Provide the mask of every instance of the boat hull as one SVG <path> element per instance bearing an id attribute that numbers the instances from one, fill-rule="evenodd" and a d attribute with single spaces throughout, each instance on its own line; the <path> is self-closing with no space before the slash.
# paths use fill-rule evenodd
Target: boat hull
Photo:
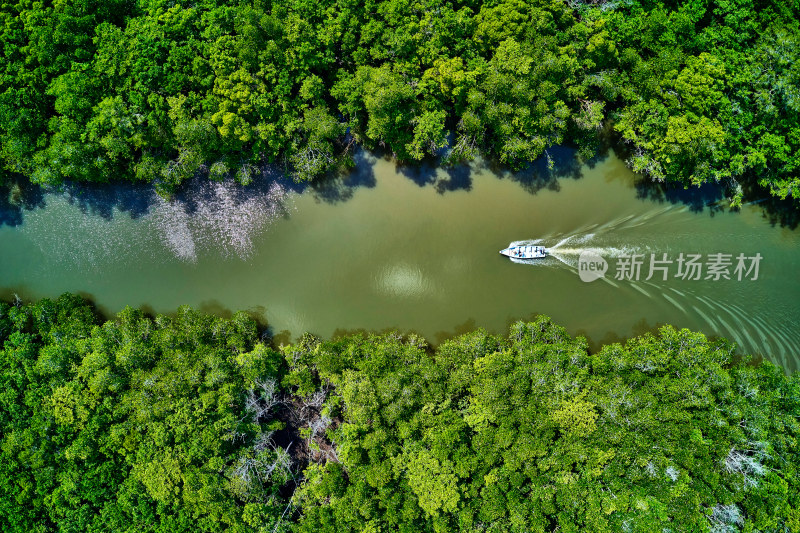
<path id="1" fill-rule="evenodd" d="M 510 246 L 506 249 L 500 250 L 500 254 L 510 258 L 521 259 L 537 259 L 546 257 L 547 253 L 546 248 L 542 246 L 526 245 L 522 246 Z"/>

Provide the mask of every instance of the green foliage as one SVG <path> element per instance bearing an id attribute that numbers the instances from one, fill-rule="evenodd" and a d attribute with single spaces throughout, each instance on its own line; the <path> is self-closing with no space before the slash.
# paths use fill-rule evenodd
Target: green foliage
<path id="1" fill-rule="evenodd" d="M 300 135 L 295 142 L 290 158 L 296 180 L 309 180 L 316 176 L 323 174 L 337 167 L 342 160 L 337 154 L 336 145 L 338 140 L 344 132 L 344 127 L 322 107 L 315 107 L 304 111 L 302 124 L 299 128 Z"/>
<path id="2" fill-rule="evenodd" d="M 659 180 L 674 180 L 692 184 L 719 182 L 728 186 L 737 202 L 741 200 L 742 184 L 759 184 L 781 198 L 798 197 L 796 156 L 800 147 L 792 132 L 797 129 L 796 97 L 795 68 L 788 65 L 797 65 L 798 7 L 789 8 L 770 2 L 760 4 L 712 2 L 680 5 L 670 10 L 660 7 L 631 16 L 621 11 L 610 14 L 612 34 L 623 52 L 620 66 L 624 69 L 615 126 L 625 140 L 634 146 L 631 167 Z M 773 13 L 773 17 L 755 17 L 757 11 Z"/>
<path id="3" fill-rule="evenodd" d="M 481 153 L 512 167 L 522 167 L 556 144 L 575 144 L 583 157 L 595 156 L 608 121 L 631 148 L 630 166 L 654 179 L 696 184 L 716 181 L 728 187 L 738 202 L 744 185 L 761 187 L 780 197 L 798 198 L 800 158 L 800 34 L 797 2 L 680 2 L 559 0 L 462 2 L 423 0 L 249 2 L 133 0 L 58 2 L 11 1 L 0 6 L 0 41 L 5 61 L 0 69 L 0 158 L 6 171 L 25 174 L 34 182 L 142 180 L 167 193 L 195 175 L 249 183 L 258 164 L 282 162 L 297 180 L 310 180 L 348 164 L 352 139 L 370 148 L 384 147 L 402 161 L 414 162 L 434 154 L 449 162 L 468 160 Z"/>
<path id="4" fill-rule="evenodd" d="M 0 525 L 4 531 L 324 531 L 661 531 L 794 531 L 800 519 L 799 442 L 800 378 L 769 364 L 734 358 L 732 344 L 668 326 L 590 355 L 584 338 L 572 338 L 546 317 L 513 325 L 505 338 L 479 330 L 447 341 L 433 351 L 417 335 L 355 335 L 324 342 L 308 334 L 279 352 L 258 341 L 255 324 L 241 312 L 226 320 L 181 307 L 174 316 L 149 317 L 129 307 L 103 324 L 79 297 L 65 295 L 55 301 L 0 306 Z"/>
<path id="5" fill-rule="evenodd" d="M 302 359 L 291 354 L 289 380 L 295 376 L 332 384 L 341 401 L 342 424 L 330 437 L 339 449 L 338 461 L 312 467 L 298 497 L 303 504 L 297 531 L 411 530 L 416 531 L 658 531 L 664 528 L 697 531 L 792 529 L 798 503 L 796 479 L 800 382 L 767 362 L 757 366 L 732 360 L 733 347 L 725 341 L 708 341 L 703 335 L 668 327 L 621 344 L 611 344 L 589 356 L 584 338 L 573 339 L 544 317 L 535 322 L 514 324 L 507 338 L 494 337 L 480 331 L 448 341 L 430 355 L 416 337 L 404 340 L 394 335 L 355 337 L 314 345 Z"/>
<path id="6" fill-rule="evenodd" d="M 254 322 L 240 314 L 227 321 L 181 308 L 174 317 L 158 316 L 154 320 L 128 307 L 113 320 L 100 325 L 90 308 L 77 297 L 63 296 L 56 301 L 43 300 L 30 306 L 0 308 L 3 348 L 0 352 L 0 430 L 2 437 L 0 469 L 0 521 L 3 531 L 242 531 L 245 523 L 258 527 L 277 521 L 284 505 L 277 491 L 288 481 L 289 469 L 284 450 L 269 445 L 262 424 L 268 423 L 268 412 L 255 417 L 248 399 L 259 380 L 279 377 L 280 361 L 270 349 L 255 344 L 256 332 Z M 245 511 L 245 501 L 263 506 L 257 517 Z"/>

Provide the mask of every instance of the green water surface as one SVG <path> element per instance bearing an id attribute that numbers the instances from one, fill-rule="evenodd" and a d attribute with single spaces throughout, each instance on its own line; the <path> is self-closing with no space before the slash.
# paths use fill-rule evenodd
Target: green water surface
<path id="1" fill-rule="evenodd" d="M 145 306 L 157 312 L 170 312 L 183 303 L 211 310 L 250 310 L 263 314 L 273 331 L 293 338 L 306 330 L 325 337 L 344 330 L 397 328 L 417 332 L 434 342 L 461 330 L 479 327 L 502 333 L 511 321 L 544 312 L 573 333 L 585 334 L 594 345 L 668 323 L 734 339 L 745 352 L 757 353 L 790 368 L 798 368 L 800 340 L 796 325 L 800 314 L 800 232 L 769 223 L 760 204 L 746 206 L 736 213 L 705 204 L 707 199 L 643 198 L 634 176 L 614 154 L 591 167 L 572 168 L 572 176 L 549 177 L 546 170 L 526 175 L 499 175 L 479 166 L 450 172 L 401 169 L 389 161 L 363 155 L 354 174 L 320 189 L 294 192 L 288 186 L 262 184 L 244 193 L 231 184 L 202 184 L 171 203 L 152 195 L 144 204 L 123 196 L 100 201 L 74 193 L 47 194 L 38 208 L 24 212 L 21 224 L 0 226 L 0 286 L 25 298 L 53 297 L 65 291 L 86 293 L 105 311 L 115 312 L 126 305 Z M 647 261 L 639 280 L 614 280 L 616 264 L 626 255 L 650 253 L 676 260 L 680 253 L 762 255 L 758 279 L 683 280 L 674 276 L 678 268 L 673 262 L 667 282 L 658 274 L 646 282 Z M 511 241 L 534 239 L 556 251 L 549 259 L 519 265 L 497 254 Z M 578 257 L 592 249 L 610 263 L 605 280 L 584 283 L 577 274 Z"/>

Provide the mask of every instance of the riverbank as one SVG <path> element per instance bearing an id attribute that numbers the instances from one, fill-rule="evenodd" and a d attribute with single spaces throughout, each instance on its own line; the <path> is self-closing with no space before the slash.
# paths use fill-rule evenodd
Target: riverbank
<path id="1" fill-rule="evenodd" d="M 385 1 L 355 6 L 342 0 L 325 0 L 310 6 L 302 0 L 253 6 L 211 0 L 202 4 L 117 2 L 105 7 L 30 4 L 22 1 L 3 3 L 0 36 L 8 61 L 7 75 L 0 79 L 0 141 L 3 172 L 21 173 L 38 183 L 58 184 L 65 180 L 93 183 L 125 179 L 152 184 L 166 195 L 200 172 L 214 181 L 228 177 L 249 184 L 261 163 L 278 163 L 301 182 L 347 163 L 354 140 L 367 149 L 385 147 L 401 161 L 412 162 L 442 152 L 451 161 L 470 160 L 480 152 L 516 169 L 549 153 L 552 147 L 571 142 L 589 159 L 597 153 L 601 128 L 608 119 L 632 151 L 631 168 L 652 178 L 685 184 L 720 183 L 740 202 L 742 190 L 756 183 L 777 197 L 797 199 L 798 101 L 795 66 L 800 48 L 797 7 L 769 0 L 756 7 L 721 3 L 654 5 L 633 0 L 622 3 L 441 2 L 400 4 Z"/>
<path id="2" fill-rule="evenodd" d="M 0 527 L 8 532 L 81 530 L 89 532 L 354 531 L 365 527 L 470 530 L 487 521 L 507 529 L 538 529 L 555 522 L 563 529 L 651 529 L 665 526 L 703 528 L 727 523 L 762 529 L 770 524 L 794 528 L 799 490 L 796 483 L 800 380 L 769 363 L 753 364 L 732 357 L 732 346 L 725 340 L 710 341 L 700 334 L 668 327 L 587 354 L 585 339 L 572 337 L 546 317 L 514 324 L 504 336 L 473 330 L 430 349 L 417 335 L 349 335 L 328 342 L 308 335 L 277 350 L 259 340 L 255 323 L 239 312 L 227 320 L 182 307 L 172 316 L 149 317 L 128 307 L 109 321 L 100 320 L 81 298 L 65 295 L 56 300 L 0 306 Z"/>

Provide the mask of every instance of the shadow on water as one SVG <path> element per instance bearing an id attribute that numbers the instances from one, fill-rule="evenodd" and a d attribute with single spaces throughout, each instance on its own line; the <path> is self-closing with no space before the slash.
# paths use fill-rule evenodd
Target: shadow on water
<path id="1" fill-rule="evenodd" d="M 640 179 L 635 185 L 637 199 L 648 200 L 660 203 L 681 204 L 688 206 L 691 211 L 697 213 L 707 210 L 712 216 L 716 213 L 725 209 L 725 197 L 724 190 L 720 185 L 708 183 L 698 186 L 692 186 L 685 188 L 679 184 L 656 182 L 646 179 Z"/>
<path id="2" fill-rule="evenodd" d="M 457 325 L 451 330 L 436 332 L 430 341 L 433 346 L 438 346 L 447 341 L 468 333 L 478 330 L 479 328 L 474 318 L 469 318 L 464 323 Z"/>
<path id="3" fill-rule="evenodd" d="M 87 306 L 89 306 L 94 316 L 101 321 L 113 320 L 117 313 L 122 310 L 113 311 L 108 308 L 97 303 L 97 300 L 94 294 L 84 291 L 65 292 L 61 294 L 57 294 L 46 296 L 36 295 L 24 285 L 20 285 L 13 288 L 5 287 L 0 287 L 0 301 L 12 305 L 25 305 L 39 302 L 45 299 L 53 301 L 57 300 L 61 295 L 74 294 L 81 298 Z"/>
<path id="4" fill-rule="evenodd" d="M 396 171 L 420 187 L 432 186 L 439 194 L 456 191 L 468 191 L 472 190 L 473 172 L 484 169 L 491 172 L 501 179 L 508 179 L 517 183 L 528 193 L 535 194 L 544 189 L 559 191 L 559 179 L 578 179 L 582 177 L 582 166 L 586 164 L 592 167 L 608 155 L 607 151 L 599 154 L 588 161 L 582 161 L 578 158 L 576 149 L 563 146 L 547 148 L 546 154 L 516 172 L 497 161 L 491 160 L 474 161 L 470 164 L 463 163 L 450 166 L 443 165 L 441 159 L 430 157 L 415 165 L 396 164 Z"/>
<path id="5" fill-rule="evenodd" d="M 466 191 L 470 191 L 472 187 L 472 179 L 471 175 L 472 169 L 466 165 L 458 165 L 444 169 L 447 178 L 438 180 L 435 187 L 439 194 L 443 194 L 449 192 L 461 190 Z"/>
<path id="6" fill-rule="evenodd" d="M 517 183 L 527 192 L 534 195 L 543 190 L 560 191 L 559 179 L 578 179 L 582 177 L 582 161 L 578 158 L 576 149 L 564 146 L 549 147 L 543 156 L 525 166 L 522 170 L 512 171 L 496 162 L 488 162 L 486 168 L 502 179 L 508 179 Z M 598 156 L 587 163 L 592 166 L 605 156 Z"/>
<path id="7" fill-rule="evenodd" d="M 709 183 L 698 186 L 692 186 L 684 188 L 681 184 L 657 182 L 645 179 L 639 179 L 636 184 L 637 198 L 661 203 L 682 204 L 688 206 L 691 211 L 697 213 L 707 211 L 711 216 L 715 214 L 729 209 L 725 188 L 719 184 Z M 757 185 L 745 187 L 743 205 L 757 205 L 762 212 L 762 216 L 773 226 L 779 226 L 794 230 L 800 225 L 800 204 L 791 198 L 781 199 L 770 195 L 768 191 Z"/>
<path id="8" fill-rule="evenodd" d="M 231 320 L 237 312 L 241 312 L 254 321 L 258 332 L 259 338 L 263 341 L 268 341 L 274 338 L 273 329 L 269 323 L 267 317 L 267 308 L 263 306 L 256 306 L 246 309 L 234 310 L 215 299 L 209 299 L 201 302 L 192 308 L 202 313 L 227 320 Z M 158 313 L 148 306 L 141 306 L 140 309 L 148 315 L 152 317 L 162 314 L 173 317 L 176 315 L 177 309 L 164 313 Z"/>
<path id="9" fill-rule="evenodd" d="M 375 335 L 379 336 L 396 333 L 404 337 L 413 334 L 420 335 L 411 329 L 402 329 L 390 326 L 390 327 L 372 329 L 370 328 L 336 328 L 333 332 L 330 337 L 331 340 L 337 340 L 345 337 L 356 336 L 366 336 Z"/>
<path id="10" fill-rule="evenodd" d="M 138 219 L 151 213 L 153 208 L 164 201 L 157 193 L 153 184 L 122 182 L 97 184 L 67 182 L 55 188 L 46 188 L 30 183 L 22 178 L 0 187 L 0 225 L 18 226 L 23 222 L 24 212 L 46 207 L 46 194 L 62 194 L 71 205 L 76 206 L 82 213 L 110 220 L 123 213 L 133 219 Z M 262 172 L 247 186 L 240 185 L 231 179 L 219 182 L 211 180 L 206 176 L 201 174 L 186 182 L 173 194 L 170 201 L 181 206 L 187 214 L 194 214 L 206 202 L 218 202 L 221 192 L 231 207 L 242 205 L 254 198 L 267 195 L 277 183 L 284 191 L 301 193 L 310 187 L 308 183 L 297 183 L 287 176 L 278 165 L 262 167 Z M 357 176 L 372 172 L 368 165 L 361 165 L 350 179 L 357 186 L 365 185 L 368 180 Z"/>
<path id="11" fill-rule="evenodd" d="M 587 340 L 589 354 L 594 354 L 600 351 L 603 346 L 615 343 L 624 343 L 628 340 L 648 333 L 656 335 L 664 323 L 651 324 L 644 318 L 632 325 L 630 334 L 622 336 L 613 331 L 609 331 L 601 338 L 587 334 L 587 330 L 579 329 L 567 332 L 571 338 L 583 337 Z M 474 319 L 470 318 L 463 323 L 456 326 L 451 330 L 437 332 L 429 342 L 433 348 L 447 341 L 468 333 L 481 329 Z M 494 331 L 488 330 L 490 334 L 498 335 L 503 337 L 508 335 L 513 325 L 518 322 L 534 322 L 544 314 L 535 312 L 523 316 L 513 317 L 508 317 L 505 322 L 505 328 L 500 331 Z M 559 326 L 558 321 L 553 322 Z"/>
<path id="12" fill-rule="evenodd" d="M 396 164 L 395 168 L 398 173 L 409 179 L 421 188 L 431 186 L 440 194 L 457 191 L 470 191 L 472 187 L 472 168 L 467 164 L 460 164 L 449 166 L 443 166 L 439 158 L 430 157 L 417 164 Z"/>
<path id="13" fill-rule="evenodd" d="M 291 179 L 281 165 L 265 165 L 250 185 L 242 186 L 230 179 L 220 182 L 210 180 L 204 173 L 184 183 L 168 202 L 188 215 L 194 215 L 211 205 L 235 209 L 260 201 L 271 204 L 283 218 L 289 215 L 272 192 L 277 185 L 281 191 L 313 195 L 318 201 L 333 204 L 349 201 L 360 188 L 374 188 L 377 182 L 373 163 L 380 158 L 391 160 L 389 154 L 379 151 L 371 152 L 358 148 L 353 155 L 353 165 L 349 170 L 308 182 L 298 183 Z M 578 157 L 576 148 L 564 146 L 549 147 L 543 156 L 518 171 L 512 171 L 496 161 L 479 160 L 469 164 L 443 165 L 440 158 L 430 157 L 417 164 L 395 164 L 396 171 L 421 187 L 431 187 L 440 194 L 457 191 L 471 191 L 473 184 L 473 172 L 486 169 L 500 178 L 514 181 L 531 195 L 543 190 L 560 191 L 559 181 L 563 179 L 580 179 L 583 165 L 593 166 L 607 157 L 612 143 L 603 146 L 591 160 L 585 161 Z M 110 220 L 121 213 L 137 220 L 151 213 L 155 206 L 163 203 L 152 185 L 136 183 L 92 184 L 67 182 L 54 192 L 63 194 L 71 204 L 76 206 L 84 213 Z M 654 202 L 686 205 L 693 213 L 707 212 L 712 215 L 728 209 L 725 189 L 722 185 L 708 184 L 684 188 L 683 184 L 656 182 L 642 178 L 635 183 L 637 198 Z M 0 188 L 0 225 L 17 226 L 23 223 L 25 212 L 46 207 L 47 189 L 18 177 Z M 745 184 L 745 205 L 757 205 L 771 225 L 796 229 L 800 223 L 800 210 L 796 199 L 781 200 L 772 196 L 758 184 Z M 615 149 L 624 160 L 624 146 L 613 145 Z"/>
<path id="14" fill-rule="evenodd" d="M 617 343 L 623 344 L 632 338 L 641 336 L 649 333 L 657 336 L 659 329 L 665 324 L 661 323 L 650 324 L 646 319 L 643 318 L 631 326 L 631 335 L 619 335 L 617 332 L 609 331 L 601 338 L 594 337 L 590 335 L 583 329 L 579 329 L 575 331 L 573 337 L 583 336 L 587 341 L 588 345 L 588 352 L 591 354 L 596 354 L 605 346 Z"/>
<path id="15" fill-rule="evenodd" d="M 0 287 L 0 301 L 11 304 L 17 302 L 24 303 L 34 301 L 34 298 L 30 295 L 34 294 L 27 285 L 19 285 L 14 287 Z"/>
<path id="16" fill-rule="evenodd" d="M 396 163 L 395 168 L 397 172 L 410 180 L 421 188 L 433 185 L 437 182 L 437 167 L 434 160 L 427 160 L 415 165 Z"/>
<path id="17" fill-rule="evenodd" d="M 39 208 L 44 208 L 46 205 L 43 188 L 36 184 L 32 184 L 21 178 L 0 186 L 0 225 L 17 226 L 23 223 L 24 216 L 24 212 L 33 210 Z"/>
<path id="18" fill-rule="evenodd" d="M 158 199 L 154 189 L 150 186 L 132 183 L 98 184 L 74 183 L 67 183 L 62 186 L 61 190 L 71 204 L 79 208 L 82 213 L 100 217 L 106 220 L 114 219 L 115 211 L 126 214 L 132 219 L 137 219 L 148 214 L 153 203 Z"/>
<path id="19" fill-rule="evenodd" d="M 231 208 L 240 207 L 255 199 L 267 196 L 276 184 L 285 192 L 310 193 L 321 202 L 336 204 L 350 200 L 359 188 L 375 188 L 377 183 L 373 163 L 379 158 L 388 156 L 380 152 L 372 153 L 358 148 L 353 155 L 354 163 L 350 170 L 311 182 L 298 183 L 291 179 L 279 165 L 266 165 L 250 185 L 240 186 L 230 179 L 220 182 L 210 180 L 206 175 L 200 175 L 184 183 L 171 197 L 170 203 L 189 215 L 195 215 L 209 205 L 222 203 Z M 133 219 L 142 218 L 163 202 L 151 184 L 135 183 L 120 183 L 100 184 L 67 182 L 52 192 L 62 194 L 83 213 L 109 220 L 123 213 Z M 575 156 L 575 149 L 563 147 L 553 147 L 548 150 L 550 161 L 544 156 L 516 173 L 496 163 L 483 164 L 502 178 L 516 181 L 527 191 L 533 194 L 544 188 L 558 191 L 558 179 L 567 177 L 575 179 L 580 177 L 581 164 Z M 481 163 L 441 166 L 441 159 L 432 157 L 416 165 L 396 164 L 396 171 L 421 187 L 431 186 L 440 194 L 457 191 L 468 191 L 472 190 L 473 172 L 480 168 Z M 46 189 L 21 179 L 0 189 L 0 225 L 16 226 L 22 224 L 25 211 L 46 207 Z M 288 211 L 282 210 L 282 216 L 288 216 Z"/>
<path id="20" fill-rule="evenodd" d="M 353 167 L 347 171 L 316 180 L 310 184 L 295 184 L 297 192 L 302 192 L 309 188 L 316 200 L 331 204 L 336 204 L 350 200 L 358 188 L 374 188 L 377 183 L 374 172 L 374 165 L 375 157 L 370 155 L 365 150 L 357 149 L 353 156 Z"/>
<path id="21" fill-rule="evenodd" d="M 794 230 L 800 225 L 800 200 L 786 199 L 781 199 L 774 197 L 768 197 L 757 200 L 749 202 L 758 205 L 762 212 L 762 216 L 773 226 L 778 226 Z"/>
<path id="22" fill-rule="evenodd" d="M 638 198 L 676 204 L 681 203 L 688 206 L 693 212 L 703 212 L 707 207 L 712 217 L 716 212 L 726 209 L 728 192 L 723 185 L 712 183 L 684 188 L 682 184 L 656 182 L 643 177 L 636 184 Z M 774 196 L 754 179 L 755 178 L 739 178 L 744 192 L 743 205 L 758 205 L 764 218 L 773 226 L 778 226 L 795 230 L 800 224 L 800 198 L 795 199 L 789 198 L 783 200 Z M 633 154 L 631 146 L 621 141 L 619 135 L 615 133 L 610 143 L 619 158 L 627 162 Z"/>
<path id="23" fill-rule="evenodd" d="M 362 187 L 373 188 L 376 184 L 373 167 L 373 158 L 367 151 L 357 150 L 354 155 L 354 166 L 352 170 L 342 174 L 325 177 L 313 183 L 296 183 L 280 165 L 265 165 L 248 186 L 242 186 L 230 178 L 223 181 L 211 181 L 205 172 L 200 172 L 193 178 L 183 183 L 167 202 L 188 215 L 194 215 L 213 205 L 232 208 L 243 207 L 249 203 L 270 200 L 270 204 L 281 204 L 273 198 L 276 185 L 283 192 L 305 193 L 309 192 L 322 201 L 329 203 L 337 203 L 351 199 L 355 190 Z M 57 187 L 47 188 L 34 184 L 20 176 L 0 187 L 0 225 L 19 226 L 24 222 L 24 212 L 46 207 L 47 194 L 61 195 L 84 214 L 110 220 L 120 215 L 126 215 L 135 220 L 150 214 L 166 201 L 158 195 L 153 184 L 124 182 L 106 183 L 84 183 L 66 182 Z M 289 216 L 284 208 L 282 216 Z M 276 205 L 280 212 L 282 206 Z"/>
<path id="24" fill-rule="evenodd" d="M 217 316 L 228 320 L 231 319 L 234 314 L 232 310 L 214 298 L 200 302 L 195 308 L 202 313 Z"/>

